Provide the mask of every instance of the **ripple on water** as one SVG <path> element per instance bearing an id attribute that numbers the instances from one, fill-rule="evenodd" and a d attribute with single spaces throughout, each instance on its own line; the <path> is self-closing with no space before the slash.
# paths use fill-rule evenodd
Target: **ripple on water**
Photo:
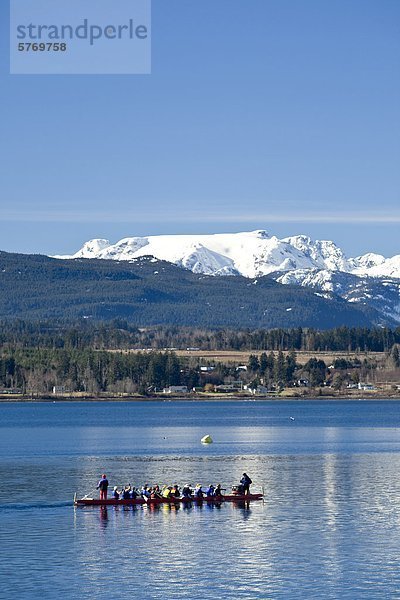
<path id="1" fill-rule="evenodd" d="M 204 407 L 188 416 L 186 405 L 162 412 L 161 420 L 167 429 L 162 436 L 154 407 L 129 407 L 125 424 L 121 407 L 102 407 L 97 415 L 84 406 L 77 423 L 69 408 L 38 408 L 40 426 L 29 428 L 26 421 L 18 428 L 16 414 L 24 415 L 19 406 L 9 427 L 2 421 L 0 476 L 0 534 L 2 595 L 21 599 L 52 598 L 85 598 L 138 596 L 151 599 L 167 595 L 176 598 L 202 598 L 212 593 L 225 598 L 282 598 L 373 599 L 400 598 L 400 478 L 400 432 L 399 409 L 393 405 L 373 407 L 371 419 L 363 408 L 317 405 L 308 427 L 306 413 L 311 407 L 303 405 L 277 406 L 270 403 L 243 411 L 229 405 Z M 266 502 L 252 502 L 248 507 L 229 504 L 223 506 L 72 508 L 73 492 L 90 493 L 104 468 L 113 484 L 168 483 L 222 483 L 225 487 L 237 480 L 245 469 L 256 485 L 266 487 Z M 199 433 L 210 432 L 217 441 L 208 448 L 201 447 Z M 285 426 L 283 421 L 298 406 L 294 428 Z M 216 425 L 217 437 L 209 424 L 219 423 L 229 408 L 229 426 Z M 372 427 L 372 418 L 378 418 L 379 428 Z M 315 421 L 315 413 L 323 421 L 319 428 Z M 54 422 L 51 411 L 60 418 Z M 178 417 L 171 425 L 171 415 Z"/>

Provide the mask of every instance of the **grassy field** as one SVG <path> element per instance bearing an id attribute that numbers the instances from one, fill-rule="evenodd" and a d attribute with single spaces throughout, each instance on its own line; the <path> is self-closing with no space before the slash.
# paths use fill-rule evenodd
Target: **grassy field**
<path id="1" fill-rule="evenodd" d="M 255 355 L 259 356 L 266 351 L 260 350 L 241 351 L 229 350 L 180 350 L 174 349 L 175 354 L 181 357 L 194 358 L 201 361 L 241 364 L 246 365 L 250 355 Z M 375 359 L 377 363 L 381 362 L 385 357 L 385 353 L 381 352 L 358 353 L 354 352 L 318 352 L 296 351 L 296 357 L 298 364 L 305 364 L 311 358 L 316 357 L 322 360 L 329 366 L 335 359 L 342 358 L 349 360 L 357 358 L 362 361 L 364 358 Z M 141 350 L 130 350 L 128 352 L 138 352 Z M 284 352 L 285 355 L 289 352 Z"/>

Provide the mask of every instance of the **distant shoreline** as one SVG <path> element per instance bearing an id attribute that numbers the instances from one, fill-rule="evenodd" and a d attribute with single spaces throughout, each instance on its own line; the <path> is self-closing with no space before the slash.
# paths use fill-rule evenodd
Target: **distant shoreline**
<path id="1" fill-rule="evenodd" d="M 184 395 L 175 396 L 167 395 L 154 397 L 142 396 L 73 396 L 75 395 L 40 396 L 24 395 L 26 396 L 6 395 L 0 396 L 0 404 L 19 403 L 50 403 L 109 402 L 154 402 L 191 402 L 195 403 L 210 402 L 254 402 L 273 401 L 278 403 L 288 401 L 300 402 L 307 401 L 369 401 L 373 400 L 396 401 L 400 401 L 400 394 L 381 393 L 373 393 L 364 394 L 349 394 L 323 395 L 313 394 L 298 396 L 286 396 L 272 395 L 268 396 L 236 395 L 206 395 L 202 396 Z"/>

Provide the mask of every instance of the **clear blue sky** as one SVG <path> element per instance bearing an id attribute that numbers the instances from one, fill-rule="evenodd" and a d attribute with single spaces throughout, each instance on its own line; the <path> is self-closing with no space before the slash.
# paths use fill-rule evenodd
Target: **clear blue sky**
<path id="1" fill-rule="evenodd" d="M 320 239 L 334 239 L 351 256 L 370 250 L 388 255 L 400 254 L 400 1 L 392 0 L 152 0 L 152 74 L 147 76 L 31 76 L 9 75 L 8 2 L 1 2 L 0 78 L 1 152 L 0 205 L 1 230 L 0 249 L 9 251 L 59 253 L 76 251 L 88 238 L 105 237 L 114 242 L 125 236 L 168 233 L 205 233 L 264 229 L 279 236 L 304 233 Z"/>

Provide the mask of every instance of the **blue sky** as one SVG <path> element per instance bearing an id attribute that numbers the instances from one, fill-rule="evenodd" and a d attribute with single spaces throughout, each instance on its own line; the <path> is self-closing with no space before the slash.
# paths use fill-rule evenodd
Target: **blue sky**
<path id="1" fill-rule="evenodd" d="M 372 251 L 387 255 L 400 254 L 400 1 L 388 0 L 152 0 L 152 75 L 9 76 L 8 3 L 1 2 L 0 80 L 1 156 L 2 173 L 0 184 L 1 249 L 8 251 L 54 253 L 74 252 L 89 238 L 104 237 L 114 241 L 127 236 L 169 233 L 208 233 L 264 229 L 280 237 L 301 232 L 320 239 L 334 239 L 350 256 Z"/>

